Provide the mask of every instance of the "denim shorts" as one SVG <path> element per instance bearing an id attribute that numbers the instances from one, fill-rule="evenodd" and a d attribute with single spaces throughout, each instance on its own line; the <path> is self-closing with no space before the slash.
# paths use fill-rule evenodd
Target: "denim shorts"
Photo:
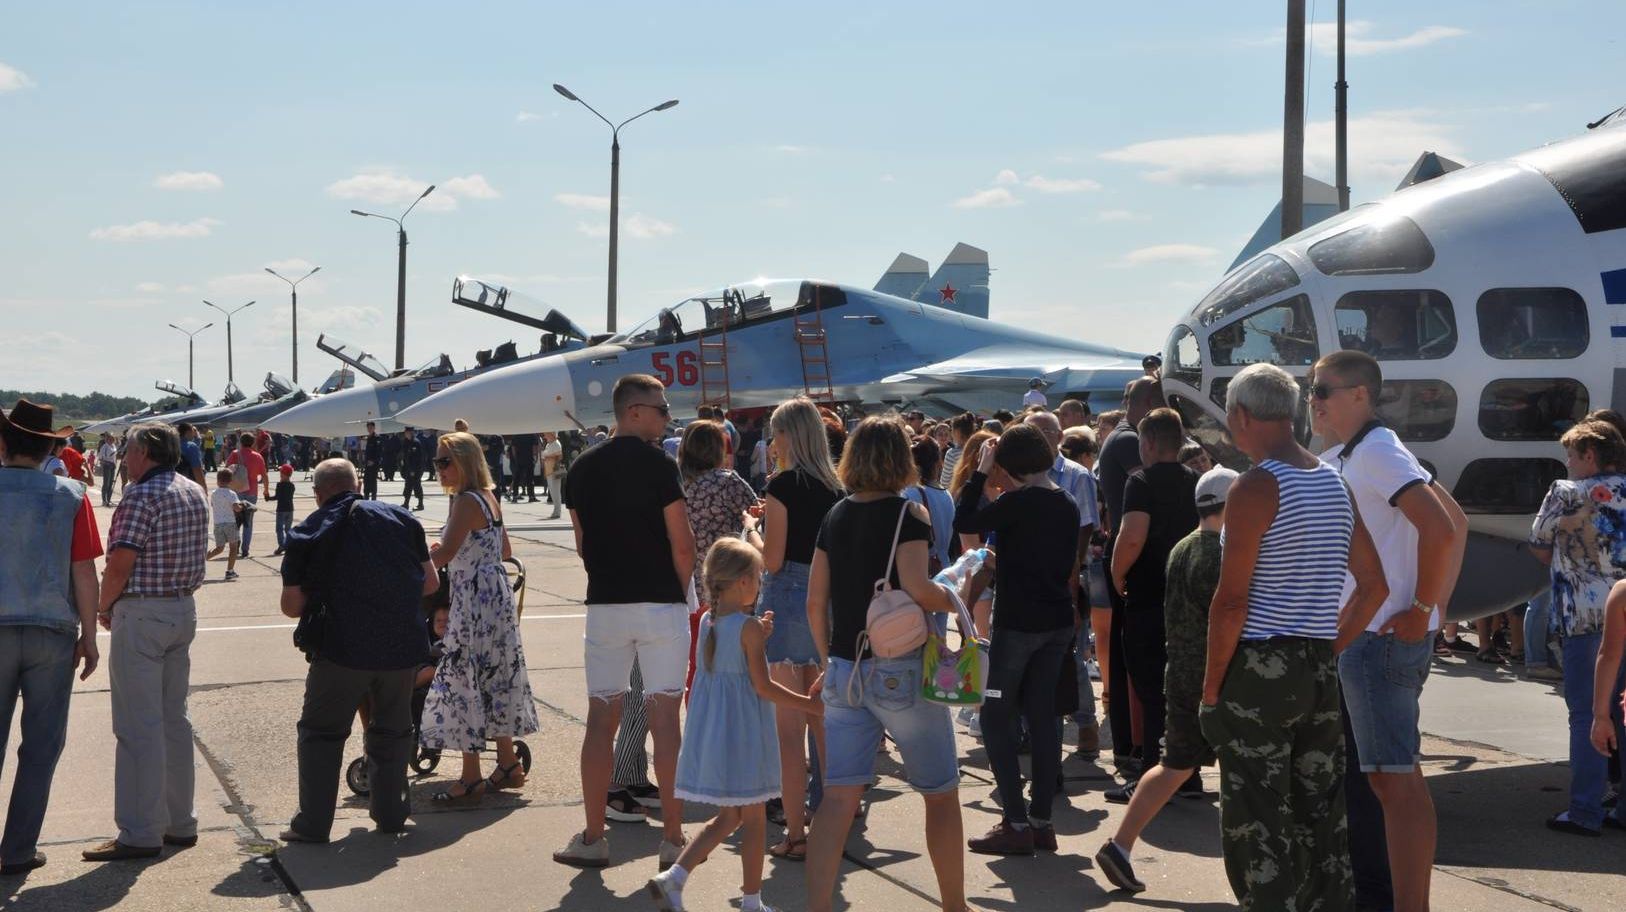
<path id="1" fill-rule="evenodd" d="M 806 603 L 810 565 L 786 561 L 778 572 L 765 574 L 756 612 L 759 616 L 771 609 L 774 613 L 773 630 L 765 644 L 766 661 L 771 665 L 784 662 L 800 665 L 816 665 L 819 660 L 809 625 Z"/>
<path id="2" fill-rule="evenodd" d="M 1416 770 L 1420 754 L 1419 699 L 1432 662 L 1433 637 L 1425 637 L 1417 643 L 1402 642 L 1392 634 L 1381 635 L 1368 631 L 1361 634 L 1338 658 L 1339 679 L 1355 737 L 1361 772 L 1406 773 Z"/>
<path id="3" fill-rule="evenodd" d="M 884 735 L 890 735 L 900 748 L 908 784 L 923 795 L 956 791 L 959 781 L 958 755 L 949 707 L 927 701 L 921 694 L 922 657 L 919 651 L 898 659 L 868 659 L 859 664 L 831 656 L 824 679 L 825 787 L 867 785 L 873 781 L 876 756 Z M 859 674 L 863 692 L 852 678 Z"/>
<path id="4" fill-rule="evenodd" d="M 690 654 L 690 625 L 688 605 L 684 603 L 622 603 L 588 605 L 584 639 L 587 688 L 590 697 L 610 701 L 628 690 L 635 657 L 643 677 L 645 695 L 683 695 Z"/>

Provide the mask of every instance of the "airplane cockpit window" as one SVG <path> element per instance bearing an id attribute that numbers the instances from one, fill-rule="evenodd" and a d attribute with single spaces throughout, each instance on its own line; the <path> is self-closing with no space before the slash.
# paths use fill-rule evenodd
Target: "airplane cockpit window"
<path id="1" fill-rule="evenodd" d="M 1443 292 L 1429 290 L 1354 291 L 1341 297 L 1334 309 L 1340 345 L 1343 349 L 1363 351 L 1380 361 L 1397 360 L 1426 360 L 1447 357 L 1454 349 L 1458 338 L 1451 301 Z"/>
<path id="2" fill-rule="evenodd" d="M 1438 441 L 1448 436 L 1453 429 L 1457 410 L 1458 398 L 1455 389 L 1444 380 L 1390 380 L 1383 383 L 1377 411 L 1384 424 L 1393 430 L 1402 441 L 1413 442 Z"/>
<path id="3" fill-rule="evenodd" d="M 356 376 L 354 372 L 346 368 L 342 368 L 333 372 L 316 390 L 316 394 L 324 394 L 351 388 L 355 385 Z"/>
<path id="4" fill-rule="evenodd" d="M 1419 273 L 1432 265 L 1435 255 L 1432 246 L 1419 226 L 1406 216 L 1391 216 L 1370 221 L 1311 245 L 1308 251 L 1310 259 L 1321 272 L 1329 276 Z"/>
<path id="5" fill-rule="evenodd" d="M 1563 462 L 1549 458 L 1484 458 L 1471 461 L 1463 470 L 1452 492 L 1454 497 L 1464 509 L 1479 513 L 1514 514 L 1537 512 L 1553 481 L 1566 477 L 1567 471 Z"/>
<path id="6" fill-rule="evenodd" d="M 1166 346 L 1163 361 L 1163 373 L 1166 378 L 1175 379 L 1197 388 L 1201 388 L 1201 364 L 1200 353 L 1196 337 L 1192 330 L 1184 325 L 1179 325 L 1173 331 Z"/>
<path id="7" fill-rule="evenodd" d="M 1577 380 L 1565 378 L 1517 378 L 1496 380 L 1487 385 L 1481 396 L 1478 421 L 1481 432 L 1489 439 L 1507 441 L 1557 440 L 1589 411 L 1589 397 L 1585 386 Z"/>
<path id="8" fill-rule="evenodd" d="M 280 398 L 293 392 L 298 388 L 296 384 L 286 376 L 275 373 L 268 373 L 264 382 L 265 391 L 273 398 Z"/>
<path id="9" fill-rule="evenodd" d="M 1242 366 L 1262 362 L 1285 366 L 1310 366 L 1318 357 L 1315 327 L 1308 296 L 1301 294 L 1279 302 L 1215 330 L 1208 339 L 1212 363 L 1217 366 Z"/>
<path id="10" fill-rule="evenodd" d="M 793 307 L 817 303 L 822 309 L 846 302 L 845 295 L 838 287 L 797 280 L 760 280 L 736 285 L 687 298 L 675 305 L 663 308 L 652 317 L 628 331 L 611 338 L 610 343 L 633 347 L 670 343 L 703 332 L 721 331 L 724 327 L 732 328 Z"/>
<path id="11" fill-rule="evenodd" d="M 1558 287 L 1538 288 L 1501 288 L 1487 291 L 1478 299 L 1477 312 L 1482 346 L 1487 354 L 1497 359 L 1567 359 L 1577 357 L 1585 351 L 1590 340 L 1586 306 L 1580 294 L 1570 289 Z"/>
<path id="12" fill-rule="evenodd" d="M 443 354 L 410 373 L 414 379 L 425 379 L 445 376 L 454 372 L 454 368 L 448 355 Z"/>
<path id="13" fill-rule="evenodd" d="M 1266 253 L 1258 256 L 1234 270 L 1194 308 L 1192 315 L 1204 326 L 1211 325 L 1231 313 L 1244 308 L 1252 303 L 1299 284 L 1299 278 L 1295 270 L 1285 261 L 1273 254 Z"/>

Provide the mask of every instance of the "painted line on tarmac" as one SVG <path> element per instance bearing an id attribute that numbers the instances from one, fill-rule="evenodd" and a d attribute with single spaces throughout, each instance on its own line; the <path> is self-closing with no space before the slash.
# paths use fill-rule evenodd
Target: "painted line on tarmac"
<path id="1" fill-rule="evenodd" d="M 233 631 L 293 629 L 297 626 L 296 622 L 283 624 L 249 625 L 210 627 L 199 627 L 196 632 L 229 632 Z M 585 612 L 575 614 L 541 615 L 532 615 L 520 618 L 523 621 L 559 620 L 570 619 L 582 619 L 586 617 Z M 110 631 L 98 631 L 98 637 L 110 637 Z"/>

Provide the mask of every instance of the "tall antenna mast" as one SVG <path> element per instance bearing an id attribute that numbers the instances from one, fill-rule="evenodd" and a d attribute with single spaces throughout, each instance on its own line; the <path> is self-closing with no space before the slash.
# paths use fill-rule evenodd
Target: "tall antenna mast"
<path id="1" fill-rule="evenodd" d="M 1335 85 L 1335 165 L 1339 212 L 1347 211 L 1350 206 L 1350 190 L 1347 178 L 1348 157 L 1347 142 L 1347 98 L 1348 84 L 1345 78 L 1345 0 L 1337 0 L 1337 75 Z"/>
<path id="2" fill-rule="evenodd" d="M 1281 218 L 1281 237 L 1286 238 L 1302 230 L 1303 212 L 1304 85 L 1305 43 L 1305 0 L 1288 0 L 1288 17 L 1286 33 L 1286 50 Z"/>

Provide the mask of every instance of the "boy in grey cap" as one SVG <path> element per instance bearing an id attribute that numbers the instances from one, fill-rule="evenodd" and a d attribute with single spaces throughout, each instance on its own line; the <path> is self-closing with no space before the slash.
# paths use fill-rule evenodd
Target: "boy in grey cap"
<path id="1" fill-rule="evenodd" d="M 1135 787 L 1117 832 L 1095 856 L 1098 867 L 1115 887 L 1133 892 L 1145 891 L 1145 885 L 1135 877 L 1130 858 L 1135 841 L 1159 811 L 1196 772 L 1196 767 L 1212 765 L 1216 756 L 1199 731 L 1198 710 L 1206 667 L 1208 611 L 1220 577 L 1221 555 L 1220 535 L 1226 498 L 1237 472 L 1218 466 L 1201 475 L 1194 492 L 1200 525 L 1173 547 L 1168 560 L 1164 604 L 1168 660 L 1165 673 L 1166 717 L 1163 752 L 1159 764 L 1146 772 Z"/>

